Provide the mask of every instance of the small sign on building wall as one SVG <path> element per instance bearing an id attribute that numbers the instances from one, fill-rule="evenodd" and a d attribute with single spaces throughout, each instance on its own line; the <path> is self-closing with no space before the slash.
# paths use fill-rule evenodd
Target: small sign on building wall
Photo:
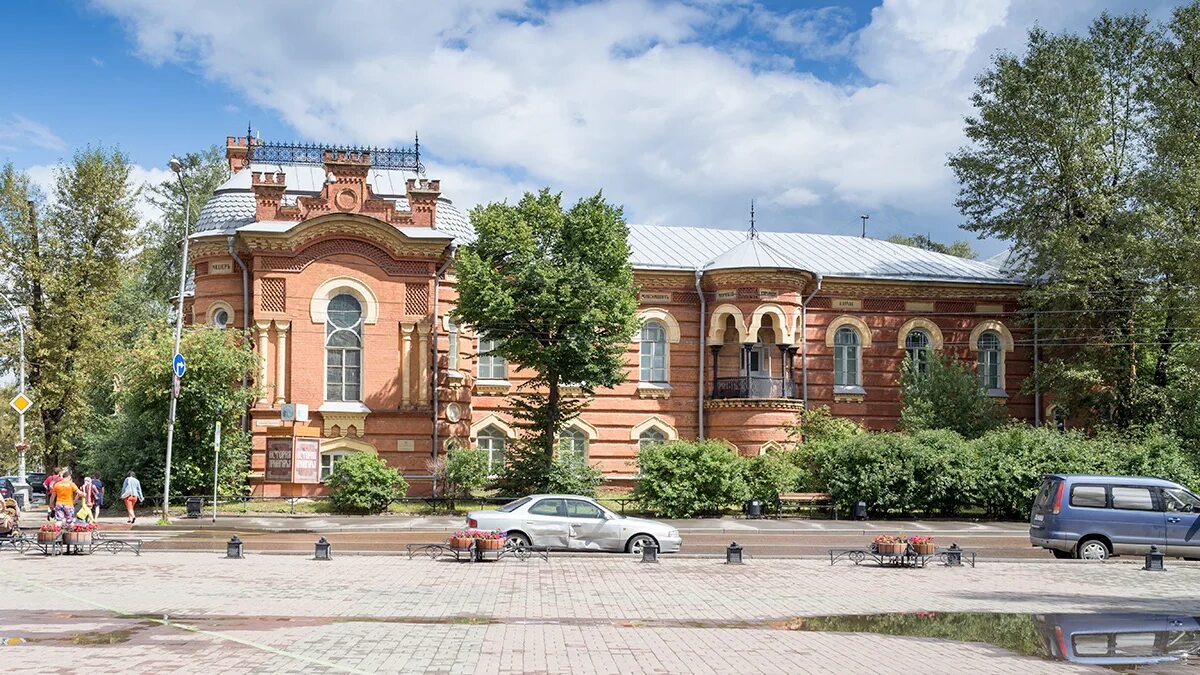
<path id="1" fill-rule="evenodd" d="M 398 439 L 396 445 L 396 452 L 411 452 L 415 451 L 415 441 L 412 439 Z"/>
<path id="2" fill-rule="evenodd" d="M 757 292 L 760 299 L 773 299 L 778 297 L 778 293 L 776 290 L 759 288 Z"/>
<path id="3" fill-rule="evenodd" d="M 670 302 L 672 298 L 671 293 L 667 292 L 640 292 L 638 295 L 638 300 L 643 303 L 656 302 Z"/>
<path id="4" fill-rule="evenodd" d="M 291 482 L 293 469 L 293 446 L 291 437 L 268 437 L 266 441 L 266 457 L 265 480 L 269 482 L 277 482 L 284 483 Z"/>
<path id="5" fill-rule="evenodd" d="M 232 261 L 212 261 L 209 266 L 209 274 L 230 274 L 233 270 Z"/>
<path id="6" fill-rule="evenodd" d="M 320 468 L 320 441 L 316 438 L 294 438 L 294 453 L 293 458 L 294 478 L 293 482 L 298 483 L 317 484 L 320 480 L 319 472 Z"/>
<path id="7" fill-rule="evenodd" d="M 737 298 L 737 292 L 735 288 L 730 290 L 722 290 L 717 292 L 716 296 L 718 300 L 733 300 Z"/>
<path id="8" fill-rule="evenodd" d="M 862 306 L 862 301 L 858 299 L 840 298 L 836 298 L 832 300 L 832 305 L 834 309 L 842 309 L 861 310 Z"/>

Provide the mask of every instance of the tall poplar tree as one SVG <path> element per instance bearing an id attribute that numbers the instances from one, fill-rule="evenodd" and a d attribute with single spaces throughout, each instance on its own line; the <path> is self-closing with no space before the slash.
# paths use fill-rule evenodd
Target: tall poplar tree
<path id="1" fill-rule="evenodd" d="M 109 345 L 109 305 L 122 277 L 122 256 L 128 252 L 130 237 L 137 225 L 135 206 L 137 191 L 129 182 L 130 166 L 120 151 L 91 148 L 77 152 L 71 161 L 56 168 L 51 197 L 46 201 L 30 184 L 28 177 L 8 165 L 0 173 L 0 263 L 7 272 L 8 289 L 14 302 L 27 310 L 26 337 L 28 380 L 42 432 L 42 443 L 32 448 L 34 458 L 40 456 L 49 467 L 72 461 L 75 444 L 81 439 L 88 416 L 86 384 L 89 374 L 102 367 L 102 349 Z"/>
<path id="2" fill-rule="evenodd" d="M 562 395 L 567 383 L 590 396 L 596 388 L 614 386 L 624 380 L 624 354 L 637 327 L 636 296 L 629 259 L 628 230 L 621 208 L 607 203 L 599 193 L 563 210 L 560 195 L 546 188 L 536 194 L 526 193 L 518 204 L 494 203 L 473 209 L 470 217 L 478 239 L 459 251 L 455 263 L 458 298 L 455 319 L 496 341 L 495 353 L 533 375 L 509 401 L 522 433 L 509 460 L 531 485 L 543 484 L 552 461 L 557 437 L 566 423 L 581 412 L 584 401 Z"/>

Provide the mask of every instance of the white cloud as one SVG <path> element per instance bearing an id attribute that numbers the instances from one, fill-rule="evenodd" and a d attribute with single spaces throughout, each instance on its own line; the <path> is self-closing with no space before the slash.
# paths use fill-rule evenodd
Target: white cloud
<path id="1" fill-rule="evenodd" d="M 48 150 L 57 151 L 63 150 L 68 146 L 65 142 L 50 130 L 47 126 L 14 113 L 10 115 L 8 119 L 0 119 L 0 141 L 5 141 L 20 146 L 32 146 Z"/>
<path id="2" fill-rule="evenodd" d="M 248 103 L 274 110 L 303 137 L 328 142 L 407 143 L 419 129 L 430 173 L 460 205 L 518 195 L 531 186 L 550 185 L 572 198 L 602 188 L 639 222 L 743 227 L 749 199 L 759 198 L 763 228 L 855 231 L 858 213 L 895 214 L 873 226 L 958 238 L 953 202 L 955 187 L 945 157 L 964 142 L 961 129 L 974 76 L 997 48 L 1020 49 L 1033 21 L 1052 29 L 1083 27 L 1106 6 L 1124 12 L 1133 0 L 1080 0 L 1066 8 L 1036 0 L 886 0 L 872 11 L 869 25 L 849 34 L 849 13 L 834 8 L 776 14 L 750 3 L 665 4 L 651 0 L 612 0 L 580 5 L 497 0 L 488 3 L 454 0 L 433 3 L 287 2 L 96 0 L 97 5 L 120 17 L 148 62 L 184 62 L 241 92 Z M 798 50 L 806 58 L 827 58 L 844 73 L 840 78 L 795 70 L 786 52 Z M 737 26 L 750 26 L 749 35 L 721 37 Z"/>
<path id="3" fill-rule="evenodd" d="M 134 164 L 130 166 L 130 173 L 128 181 L 129 188 L 141 190 L 136 208 L 141 224 L 161 218 L 162 212 L 150 203 L 147 196 L 150 186 L 173 179 L 175 175 L 167 169 L 149 168 Z M 29 176 L 31 181 L 42 193 L 47 200 L 52 200 L 58 165 L 48 164 L 28 167 L 22 170 Z"/>

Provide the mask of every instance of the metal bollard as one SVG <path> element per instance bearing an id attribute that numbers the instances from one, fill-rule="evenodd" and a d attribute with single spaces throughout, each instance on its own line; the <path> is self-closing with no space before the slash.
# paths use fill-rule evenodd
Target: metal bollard
<path id="1" fill-rule="evenodd" d="M 735 542 L 731 542 L 726 551 L 726 564 L 743 564 L 743 547 Z"/>
<path id="2" fill-rule="evenodd" d="M 234 535 L 227 543 L 227 559 L 240 559 L 244 558 L 243 551 L 243 543 L 238 536 Z"/>

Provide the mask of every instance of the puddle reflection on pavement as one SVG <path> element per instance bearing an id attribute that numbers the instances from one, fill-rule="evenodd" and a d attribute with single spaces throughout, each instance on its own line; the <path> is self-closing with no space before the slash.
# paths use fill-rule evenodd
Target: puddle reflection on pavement
<path id="1" fill-rule="evenodd" d="M 786 622 L 779 626 L 790 630 L 853 633 L 867 633 L 985 643 L 1024 655 L 1082 664 L 1115 667 L 1171 663 L 1200 664 L 1200 617 L 1127 613 L 1077 614 L 1029 614 L 941 612 L 918 612 L 886 614 L 803 617 Z"/>

